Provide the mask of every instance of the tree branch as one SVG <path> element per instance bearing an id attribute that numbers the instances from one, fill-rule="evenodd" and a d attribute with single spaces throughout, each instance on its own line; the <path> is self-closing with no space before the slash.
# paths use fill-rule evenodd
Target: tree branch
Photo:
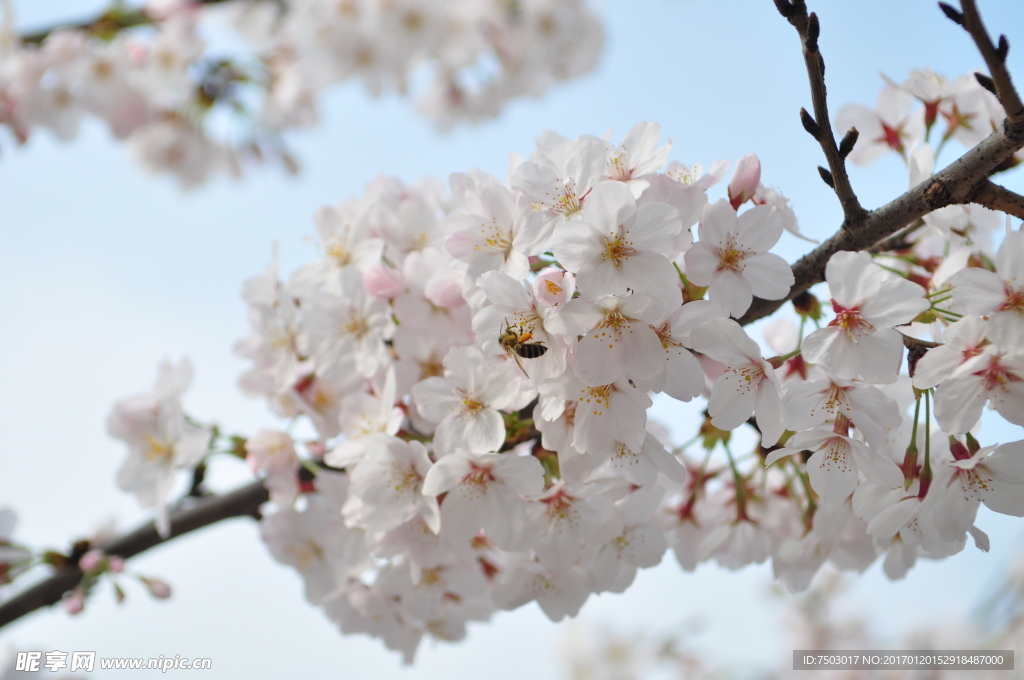
<path id="1" fill-rule="evenodd" d="M 998 47 L 994 46 L 982 21 L 974 0 L 961 0 L 962 14 L 962 25 L 972 38 L 985 61 L 995 86 L 997 98 L 1005 110 L 1010 121 L 1017 125 L 1024 125 L 1024 106 L 1013 84 L 1005 63 L 1006 53 L 1010 47 L 1005 36 L 1001 34 Z"/>
<path id="2" fill-rule="evenodd" d="M 166 539 L 157 533 L 154 523 L 150 522 L 105 544 L 95 546 L 107 554 L 129 558 L 179 536 L 229 518 L 249 516 L 259 517 L 259 506 L 270 498 L 261 481 L 256 481 L 224 495 L 204 498 L 187 507 L 173 512 L 171 516 L 171 533 Z M 65 593 L 77 586 L 84 575 L 75 565 L 61 568 L 44 580 L 0 604 L 0 628 L 37 609 L 58 603 Z"/>
<path id="3" fill-rule="evenodd" d="M 808 15 L 806 5 L 803 0 L 777 0 L 776 4 L 783 15 L 797 30 L 803 46 L 803 55 L 810 83 L 814 113 L 814 120 L 810 118 L 805 110 L 801 110 L 801 117 L 805 128 L 819 143 L 829 164 L 829 173 L 819 168 L 823 180 L 833 188 L 842 206 L 845 218 L 843 228 L 855 228 L 863 222 L 868 213 L 860 204 L 850 182 L 845 165 L 845 156 L 837 146 L 831 125 L 827 105 L 827 92 L 824 79 L 825 65 L 818 46 L 820 26 L 816 13 Z"/>
<path id="4" fill-rule="evenodd" d="M 990 181 L 986 181 L 982 185 L 978 193 L 975 197 L 974 202 L 991 209 L 1007 213 L 1024 220 L 1024 196 L 1018 194 Z"/>
<path id="5" fill-rule="evenodd" d="M 841 229 L 829 239 L 796 262 L 792 268 L 796 282 L 783 300 L 765 300 L 755 297 L 751 306 L 738 323 L 745 325 L 771 314 L 785 303 L 817 283 L 824 281 L 825 266 L 833 253 L 844 250 L 855 251 L 867 249 L 933 211 L 948 205 L 979 202 L 978 197 L 987 193 L 988 173 L 997 165 L 1024 146 L 1024 124 L 1014 127 L 1007 118 L 1002 127 L 937 174 L 877 210 L 869 212 L 863 223 L 854 229 Z"/>
<path id="6" fill-rule="evenodd" d="M 856 251 L 868 249 L 920 219 L 928 213 L 948 205 L 974 203 L 981 203 L 981 199 L 998 200 L 1010 203 L 1016 195 L 990 182 L 987 177 L 1000 164 L 1024 146 L 1024 109 L 1020 109 L 1014 117 L 1008 116 L 998 129 L 937 174 L 877 210 L 866 212 L 862 222 L 851 226 L 848 216 L 836 234 L 796 262 L 792 268 L 796 280 L 788 295 L 780 300 L 766 300 L 755 297 L 749 309 L 738 321 L 742 326 L 770 315 L 787 302 L 817 283 L 824 281 L 825 266 L 832 255 L 841 250 Z M 804 0 L 774 0 L 780 13 L 799 29 L 800 16 L 807 16 Z M 1004 83 L 1003 90 L 1012 94 L 1007 111 L 1021 105 L 1001 59 L 993 71 L 993 79 L 997 74 Z M 965 24 L 976 22 L 976 30 L 991 45 L 972 0 L 963 0 Z M 827 118 L 818 122 L 824 132 L 828 125 Z M 833 171 L 836 187 L 840 186 L 839 176 Z M 820 93 L 824 95 L 824 84 L 822 80 Z M 968 28 L 973 38 L 977 34 Z M 999 57 L 992 47 L 993 57 Z"/>
<path id="7" fill-rule="evenodd" d="M 121 30 L 154 23 L 154 18 L 143 9 L 120 9 L 114 7 L 97 16 L 76 22 L 70 22 L 33 31 L 27 32 L 21 35 L 22 44 L 41 44 L 46 38 L 57 30 L 71 28 L 85 31 L 94 35 L 108 36 L 116 33 Z M 204 5 L 218 4 L 229 0 L 192 0 Z"/>
<path id="8" fill-rule="evenodd" d="M 867 250 L 872 254 L 904 249 L 909 247 L 913 244 L 906 239 L 925 225 L 924 220 L 919 219 L 891 236 L 877 243 Z"/>

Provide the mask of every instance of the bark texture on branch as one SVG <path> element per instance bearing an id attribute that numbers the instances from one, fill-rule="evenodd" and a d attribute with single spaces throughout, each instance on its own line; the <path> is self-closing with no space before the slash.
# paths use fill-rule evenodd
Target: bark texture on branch
<path id="1" fill-rule="evenodd" d="M 159 536 L 152 521 L 105 544 L 93 546 L 110 555 L 117 555 L 127 559 L 153 547 L 182 535 L 226 519 L 248 516 L 258 517 L 260 505 L 269 499 L 268 491 L 259 480 L 223 495 L 202 498 L 189 507 L 177 510 L 171 514 L 171 534 L 165 538 Z M 58 570 L 47 578 L 0 604 L 0 628 L 37 609 L 55 604 L 81 581 L 83 574 L 76 566 L 68 566 Z"/>
<path id="2" fill-rule="evenodd" d="M 975 198 L 975 202 L 991 209 L 1007 213 L 1020 219 L 1024 220 L 1024 197 L 997 184 L 990 182 L 985 182 Z"/>

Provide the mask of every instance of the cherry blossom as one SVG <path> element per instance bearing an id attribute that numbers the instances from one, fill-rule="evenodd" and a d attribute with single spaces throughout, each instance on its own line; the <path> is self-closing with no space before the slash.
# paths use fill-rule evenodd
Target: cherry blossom
<path id="1" fill-rule="evenodd" d="M 735 317 L 740 317 L 749 308 L 753 295 L 752 290 L 756 287 L 759 297 L 766 299 L 780 299 L 787 294 L 794 281 L 791 268 L 781 257 L 767 252 L 778 240 L 783 230 L 782 220 L 777 210 L 767 206 L 756 206 L 738 216 L 727 201 L 723 199 L 704 208 L 698 231 L 700 240 L 685 255 L 687 277 L 693 284 L 709 287 L 710 300 L 719 304 Z"/>
<path id="2" fill-rule="evenodd" d="M 649 384 L 650 390 L 663 392 L 676 399 L 686 402 L 701 394 L 705 384 L 705 375 L 699 363 L 687 347 L 690 343 L 690 334 L 692 330 L 710 318 L 724 318 L 728 316 L 727 312 L 714 302 L 697 300 L 678 307 L 662 322 L 653 325 L 664 351 L 665 363 Z"/>
<path id="3" fill-rule="evenodd" d="M 949 447 L 936 447 L 939 461 L 931 491 L 937 498 L 935 510 L 940 534 L 947 540 L 959 540 L 973 524 L 979 506 L 982 502 L 993 511 L 1014 516 L 1024 516 L 1024 454 L 1024 440 L 997 446 L 979 447 L 973 454 L 957 440 L 951 439 Z M 941 456 L 942 451 L 950 452 Z"/>
<path id="4" fill-rule="evenodd" d="M 383 343 L 394 335 L 394 324 L 384 303 L 366 292 L 362 285 L 362 278 L 358 272 L 352 271 L 343 275 L 338 292 L 316 291 L 308 295 L 305 300 L 309 312 L 304 317 L 308 331 L 313 354 L 321 366 L 327 366 L 339 360 L 350 357 L 354 359 L 357 372 L 366 377 L 372 376 L 387 364 L 387 346 Z"/>
<path id="5" fill-rule="evenodd" d="M 955 434 L 968 432 L 977 424 L 986 401 L 1006 419 L 1018 425 L 1024 425 L 1024 353 L 1008 354 L 999 353 L 994 346 L 988 346 L 981 353 L 961 364 L 937 389 L 935 401 L 935 417 L 945 431 Z"/>
<path id="6" fill-rule="evenodd" d="M 639 451 L 646 437 L 646 412 L 653 402 L 647 394 L 625 378 L 604 385 L 590 386 L 571 376 L 567 375 L 559 380 L 546 383 L 540 387 L 540 394 L 561 397 L 575 403 L 575 407 L 572 411 L 573 425 L 572 446 L 577 452 L 602 455 L 614 453 L 618 444 L 623 444 L 631 451 Z M 564 405 L 552 418 L 566 414 L 568 407 Z"/>
<path id="7" fill-rule="evenodd" d="M 576 615 L 592 591 L 591 585 L 592 577 L 580 567 L 575 567 L 568 571 L 560 574 L 552 573 L 538 563 L 528 562 L 516 566 L 519 568 L 506 570 L 494 590 L 494 599 L 497 606 L 504 609 L 514 609 L 528 602 L 535 600 L 550 620 L 557 621 Z"/>
<path id="8" fill-rule="evenodd" d="M 916 223 L 896 251 L 832 254 L 825 271 L 835 318 L 822 329 L 817 287 L 792 298 L 799 325 L 784 317 L 763 331 L 776 356 L 769 360 L 739 323 L 754 297 L 783 299 L 792 293 L 793 271 L 768 251 L 787 227 L 798 233 L 795 213 L 781 194 L 760 184 L 760 163 L 752 153 L 738 164 L 725 199 L 709 205 L 706 192 L 725 172 L 720 163 L 707 175 L 667 161 L 656 124 L 642 123 L 618 147 L 589 134 L 572 141 L 551 131 L 541 134 L 528 161 L 512 156 L 508 185 L 480 170 L 407 184 L 389 176 L 375 179 L 363 195 L 317 213 L 322 255 L 283 282 L 274 264 L 242 289 L 253 329 L 236 350 L 251 362 L 242 386 L 314 438 L 302 447 L 282 428 L 216 439 L 246 456 L 274 502 L 262 511 L 261 531 L 274 557 L 299 571 L 310 597 L 344 633 L 367 632 L 411 659 L 422 639 L 461 640 L 468 623 L 535 600 L 553 620 L 576 614 L 591 593 L 622 591 L 671 546 L 683 570 L 711 560 L 729 569 L 770 561 L 777 578 L 793 590 L 806 589 L 823 566 L 862 571 L 881 556 L 886 575 L 901 579 L 920 557 L 940 559 L 989 540 L 973 523 L 981 501 L 1001 512 L 1022 515 L 1021 442 L 984 446 L 971 435 L 986 401 L 1009 421 L 1024 424 L 1024 357 L 1014 341 L 1011 300 L 1019 232 L 1011 231 L 994 258 L 951 215 L 932 215 L 938 226 Z M 389 87 L 387 60 L 399 63 L 445 28 L 441 6 L 400 1 L 393 6 L 422 14 L 422 31 L 366 47 L 378 62 L 366 68 L 344 58 L 334 64 L 383 89 Z M 160 483 L 203 458 L 211 431 L 183 417 L 179 400 L 188 378 L 168 368 L 167 384 L 139 402 L 163 408 L 201 444 L 187 462 L 165 464 Z M 130 460 L 143 458 L 154 417 L 117 405 L 111 431 L 129 442 Z M 647 411 L 707 396 L 705 416 L 671 421 L 693 440 L 681 445 Z M 925 182 L 935 164 L 930 144 L 907 148 L 912 179 Z M 358 21 L 330 16 L 326 32 L 359 37 Z M 139 475 L 129 489 L 155 496 L 153 480 Z M 756 444 L 733 430 L 751 427 L 761 434 Z M 94 555 L 83 563 L 94 571 L 104 564 Z M 940 116 L 955 94 L 937 99 Z M 913 349 L 901 374 L 903 344 Z M 688 229 L 700 217 L 696 245 Z"/>
<path id="9" fill-rule="evenodd" d="M 658 335 L 652 327 L 670 306 L 663 301 L 638 294 L 604 298 L 593 304 L 580 297 L 569 302 L 545 326 L 554 332 L 569 337 L 585 334 L 576 344 L 574 351 L 576 362 L 573 368 L 577 376 L 588 385 L 608 384 L 622 378 L 641 380 L 653 378 L 660 369 L 664 351 Z M 666 300 L 678 299 L 678 289 L 672 288 Z"/>
<path id="10" fill-rule="evenodd" d="M 819 241 L 809 238 L 801 232 L 798 218 L 788 199 L 774 188 L 759 184 L 756 191 L 750 199 L 754 205 L 766 205 L 774 208 L 779 214 L 782 219 L 783 228 L 798 238 L 813 243 L 818 243 Z"/>
<path id="11" fill-rule="evenodd" d="M 105 15 L 95 26 L 54 29 L 40 45 L 23 44 L 13 28 L 5 26 L 5 49 L 0 58 L 0 86 L 5 114 L 0 119 L 22 144 L 39 127 L 51 128 L 63 141 L 74 137 L 86 113 L 104 121 L 118 139 L 125 139 L 140 163 L 150 170 L 173 173 L 184 188 L 202 183 L 218 172 L 237 174 L 243 162 L 274 160 L 293 172 L 298 166 L 281 139 L 284 132 L 318 123 L 318 94 L 335 82 L 360 79 L 371 94 L 415 91 L 419 109 L 440 128 L 494 117 L 510 99 L 539 95 L 554 83 L 578 77 L 594 68 L 604 40 L 599 20 L 582 0 L 552 0 L 500 8 L 479 0 L 436 2 L 343 3 L 340 7 L 332 0 L 307 0 L 285 10 L 265 4 L 225 3 L 152 3 L 125 27 Z M 214 120 L 229 110 L 236 122 L 229 134 Z M 630 169 L 644 171 L 642 147 Z M 217 38 L 208 45 L 202 38 L 215 23 Z M 225 42 L 237 53 L 224 55 Z"/>
<path id="12" fill-rule="evenodd" d="M 878 442 L 882 428 L 897 428 L 902 422 L 897 403 L 873 386 L 855 383 L 836 378 L 797 382 L 787 389 L 784 401 L 787 428 L 796 431 L 807 430 L 825 423 L 837 421 L 841 417 L 853 423 L 871 441 Z"/>
<path id="13" fill-rule="evenodd" d="M 685 470 L 676 458 L 667 451 L 657 438 L 648 432 L 639 450 L 633 450 L 622 442 L 616 442 L 606 466 L 615 473 L 616 477 L 625 479 L 638 486 L 650 486 L 656 482 L 660 473 L 679 483 L 685 479 Z"/>
<path id="14" fill-rule="evenodd" d="M 953 299 L 958 307 L 968 313 L 989 316 L 989 334 L 993 341 L 1008 350 L 1024 347 L 1024 234 L 1018 229 L 1007 234 L 995 257 L 996 272 L 973 267 L 965 269 L 953 277 Z"/>
<path id="15" fill-rule="evenodd" d="M 720 429 L 731 430 L 747 420 L 753 412 L 762 435 L 762 447 L 776 444 L 784 429 L 782 418 L 781 387 L 771 365 L 763 359 L 756 343 L 747 336 L 739 325 L 730 319 L 713 318 L 691 330 L 691 342 L 694 349 L 728 366 L 725 373 L 715 381 L 708 405 L 713 424 Z"/>
<path id="16" fill-rule="evenodd" d="M 589 561 L 595 576 L 594 586 L 597 591 L 624 592 L 634 581 L 637 570 L 641 568 L 650 568 L 659 564 L 667 548 L 665 534 L 647 521 L 660 502 L 664 490 L 653 487 L 634 490 L 618 504 L 622 517 L 622 529 L 612 540 L 602 543 L 594 542 L 591 549 L 594 554 Z"/>
<path id="17" fill-rule="evenodd" d="M 289 507 L 294 503 L 299 493 L 299 486 L 297 474 L 299 460 L 294 447 L 294 442 L 287 433 L 273 430 L 262 430 L 245 442 L 246 458 L 254 472 L 264 472 L 267 476 L 264 483 L 270 493 L 271 500 L 280 507 Z"/>
<path id="18" fill-rule="evenodd" d="M 30 559 L 32 555 L 30 551 L 15 544 L 13 540 L 14 529 L 17 521 L 17 517 L 13 510 L 3 506 L 0 510 L 0 585 L 7 582 L 25 568 L 24 563 Z"/>
<path id="19" fill-rule="evenodd" d="M 569 151 L 563 158 L 553 158 L 545 154 L 539 156 L 540 162 L 532 160 L 522 163 L 515 171 L 511 180 L 512 189 L 520 192 L 536 211 L 531 221 L 531 227 L 538 235 L 535 242 L 537 248 L 544 250 L 548 248 L 556 226 L 566 221 L 581 218 L 583 206 L 591 190 L 601 181 L 605 166 L 607 153 L 604 141 L 594 138 L 582 138 L 569 146 Z"/>
<path id="20" fill-rule="evenodd" d="M 599 485 L 570 485 L 559 481 L 529 504 L 527 511 L 529 519 L 535 526 L 534 550 L 540 563 L 554 574 L 560 574 L 570 570 L 581 557 L 585 546 L 609 541 L 622 530 L 622 519 L 611 500 L 601 493 L 605 490 Z"/>
<path id="21" fill-rule="evenodd" d="M 125 442 L 130 453 L 117 474 L 118 484 L 123 490 L 133 492 L 143 506 L 155 507 L 157 511 L 156 525 L 161 535 L 166 536 L 171 532 L 167 507 L 168 498 L 178 470 L 191 468 L 198 464 L 208 449 L 212 436 L 210 431 L 188 421 L 182 409 L 181 397 L 191 381 L 192 371 L 190 361 L 184 359 L 175 366 L 166 361 L 161 364 L 157 380 L 151 392 L 122 400 L 115 404 L 107 420 L 107 430 L 110 435 Z"/>
<path id="22" fill-rule="evenodd" d="M 426 526 L 436 534 L 440 529 L 439 509 L 436 498 L 422 494 L 423 481 L 432 465 L 425 447 L 417 441 L 406 442 L 381 433 L 368 438 L 364 445 L 367 454 L 350 473 L 351 483 L 348 496 L 341 510 L 347 525 L 375 532 L 384 532 L 395 528 L 417 517 L 421 517 Z"/>
<path id="23" fill-rule="evenodd" d="M 443 457 L 461 446 L 475 452 L 483 452 L 497 450 L 505 440 L 505 427 L 498 411 L 510 405 L 519 395 L 508 386 L 508 370 L 500 363 L 486 360 L 483 354 L 475 347 L 461 352 L 450 351 L 444 359 L 445 377 L 430 377 L 413 387 L 412 394 L 420 413 L 428 420 L 438 423 L 435 435 L 435 452 Z"/>
<path id="24" fill-rule="evenodd" d="M 823 429 L 813 429 L 797 433 L 787 441 L 786 447 L 772 451 L 764 462 L 768 466 L 784 457 L 807 450 L 813 452 L 805 465 L 813 488 L 826 503 L 836 504 L 845 501 L 856 488 L 859 480 L 858 473 L 863 473 L 868 480 L 885 486 L 898 486 L 902 480 L 902 474 L 894 463 L 871 452 L 866 445 L 852 438 Z"/>
<path id="25" fill-rule="evenodd" d="M 611 150 L 606 169 L 606 178 L 624 183 L 630 189 L 634 198 L 638 198 L 649 184 L 645 176 L 659 171 L 664 167 L 672 147 L 671 139 L 665 146 L 657 147 L 660 136 L 660 126 L 655 122 L 640 122 L 633 126 L 618 146 Z"/>
<path id="26" fill-rule="evenodd" d="M 907 323 L 930 306 L 921 287 L 903 278 L 894 277 L 872 262 L 869 254 L 841 251 L 831 257 L 826 267 L 826 278 L 832 294 L 832 303 L 836 316 L 827 326 L 812 333 L 803 340 L 802 352 L 807 361 L 823 365 L 837 377 L 848 379 L 862 377 L 869 382 L 888 383 L 894 381 L 902 357 L 903 345 L 902 336 L 893 326 Z"/>
<path id="27" fill-rule="evenodd" d="M 914 386 L 919 389 L 927 389 L 940 384 L 965 362 L 981 353 L 987 343 L 987 322 L 976 316 L 966 316 L 948 326 L 944 334 L 945 344 L 930 350 L 918 360 L 913 380 Z"/>
<path id="28" fill-rule="evenodd" d="M 492 178 L 483 178 L 483 186 L 474 187 L 474 204 L 467 207 L 474 212 L 451 217 L 448 224 L 448 236 L 445 242 L 446 250 L 459 260 L 468 263 L 468 275 L 474 280 L 487 271 L 498 270 L 518 280 L 525 280 L 529 273 L 528 255 L 538 254 L 531 241 L 534 234 L 529 228 L 530 209 L 524 202 L 517 202 L 510 191 Z"/>
<path id="29" fill-rule="evenodd" d="M 335 467 L 346 467 L 360 461 L 365 451 L 365 440 L 379 433 L 395 435 L 401 426 L 405 416 L 404 412 L 396 406 L 396 380 L 393 368 L 389 367 L 385 372 L 383 388 L 375 395 L 363 393 L 346 395 L 342 400 L 338 418 L 341 432 L 347 438 L 325 455 L 324 461 Z"/>
<path id="30" fill-rule="evenodd" d="M 431 496 L 447 493 L 441 506 L 441 534 L 451 540 L 468 540 L 483 530 L 496 545 L 508 550 L 515 550 L 527 540 L 528 522 L 525 503 L 520 496 L 537 494 L 543 489 L 543 469 L 535 457 L 511 454 L 473 453 L 457 448 L 453 453 L 440 459 L 428 472 L 423 482 L 422 493 Z"/>
<path id="31" fill-rule="evenodd" d="M 844 131 L 855 127 L 860 133 L 856 144 L 850 155 L 850 160 L 859 165 L 867 165 L 891 150 L 905 156 L 914 143 L 924 135 L 924 120 L 921 112 L 911 112 L 913 96 L 892 84 L 881 90 L 875 110 L 858 104 L 849 104 L 840 109 L 836 125 L 839 130 Z"/>
<path id="32" fill-rule="evenodd" d="M 576 273 L 576 282 L 581 292 L 589 297 L 624 294 L 630 289 L 640 291 L 660 291 L 673 288 L 678 278 L 670 262 L 661 254 L 671 248 L 681 229 L 677 211 L 665 203 L 646 203 L 638 209 L 632 195 L 622 183 L 608 182 L 594 187 L 582 211 L 581 218 L 562 226 L 556 234 L 552 248 L 554 255 L 562 266 Z"/>

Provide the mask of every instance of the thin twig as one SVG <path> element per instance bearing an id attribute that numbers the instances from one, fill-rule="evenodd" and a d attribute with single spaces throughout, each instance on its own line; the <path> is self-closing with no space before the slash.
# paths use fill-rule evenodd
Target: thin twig
<path id="1" fill-rule="evenodd" d="M 914 348 L 927 350 L 936 348 L 941 346 L 944 344 L 930 341 L 922 340 L 906 335 L 902 335 L 902 338 L 904 346 L 909 349 L 914 349 Z"/>
<path id="2" fill-rule="evenodd" d="M 1004 212 L 1024 220 L 1024 196 L 1018 194 L 990 181 L 986 181 L 982 185 L 980 191 L 975 197 L 975 202 L 993 210 Z"/>
<path id="3" fill-rule="evenodd" d="M 114 7 L 97 16 L 75 22 L 66 22 L 58 25 L 23 33 L 21 37 L 22 44 L 40 44 L 55 31 L 65 29 L 76 29 L 88 32 L 95 35 L 109 35 L 122 30 L 144 25 L 154 24 L 155 19 L 143 9 L 119 9 Z M 204 5 L 218 4 L 229 0 L 193 0 Z"/>
<path id="4" fill-rule="evenodd" d="M 999 128 L 944 169 L 880 208 L 866 213 L 864 220 L 855 228 L 840 228 L 833 236 L 792 265 L 795 282 L 787 296 L 780 300 L 765 300 L 755 297 L 750 307 L 739 321 L 742 326 L 774 313 L 779 307 L 814 285 L 824 281 L 825 266 L 832 255 L 840 251 L 858 251 L 870 248 L 933 211 L 948 205 L 978 203 L 979 199 L 995 195 L 987 177 L 1000 164 L 1024 146 L 1024 111 L 1014 118 L 1007 117 Z M 780 12 L 795 26 L 794 17 L 807 14 L 803 0 L 774 0 Z M 972 0 L 964 0 L 966 23 L 968 13 L 984 33 L 984 28 Z M 999 73 L 1013 95 L 1010 104 L 1019 103 L 1004 64 L 992 74 Z M 827 118 L 818 125 L 827 124 Z"/>
<path id="5" fill-rule="evenodd" d="M 867 250 L 871 253 L 880 253 L 903 249 L 911 246 L 913 244 L 905 240 L 911 235 L 927 224 L 921 218 L 888 238 L 876 244 Z"/>
<path id="6" fill-rule="evenodd" d="M 185 508 L 171 514 L 171 534 L 167 537 L 161 537 L 157 532 L 154 523 L 150 522 L 108 543 L 96 546 L 107 554 L 128 558 L 184 534 L 229 518 L 250 516 L 258 517 L 260 505 L 269 499 L 268 491 L 259 480 L 223 495 L 204 498 Z M 0 604 L 0 628 L 35 610 L 59 602 L 65 593 L 73 589 L 81 580 L 83 575 L 76 565 L 63 567 L 44 580 L 25 590 Z"/>
<path id="7" fill-rule="evenodd" d="M 1005 124 L 980 143 L 937 174 L 877 210 L 869 212 L 864 222 L 856 229 L 841 229 L 829 239 L 796 262 L 792 268 L 796 282 L 783 300 L 766 300 L 755 298 L 749 309 L 739 321 L 742 326 L 771 314 L 788 301 L 824 279 L 825 266 L 832 255 L 840 251 L 859 251 L 869 248 L 933 211 L 948 205 L 974 203 L 985 188 L 988 173 L 997 165 L 1024 146 L 1024 125 L 1017 127 Z"/>
<path id="8" fill-rule="evenodd" d="M 824 78 L 825 64 L 817 43 L 820 27 L 816 13 L 808 14 L 806 6 L 802 0 L 790 4 L 783 14 L 798 32 L 803 46 L 803 54 L 811 90 L 814 113 L 814 119 L 810 120 L 805 110 L 800 111 L 805 129 L 819 142 L 829 165 L 829 170 L 826 174 L 820 167 L 822 177 L 834 190 L 842 206 L 845 219 L 844 228 L 857 228 L 866 218 L 868 213 L 860 204 L 851 184 L 846 170 L 844 157 L 836 143 L 829 117 L 827 103 L 827 92 Z"/>
<path id="9" fill-rule="evenodd" d="M 995 86 L 997 97 L 1005 110 L 1009 121 L 1016 125 L 1024 125 L 1024 106 L 1014 86 L 1005 62 L 1005 52 L 1008 46 L 1005 36 L 1000 36 L 1000 45 L 998 49 L 992 42 L 981 18 L 974 0 L 961 0 L 963 27 L 969 33 L 986 63 Z"/>

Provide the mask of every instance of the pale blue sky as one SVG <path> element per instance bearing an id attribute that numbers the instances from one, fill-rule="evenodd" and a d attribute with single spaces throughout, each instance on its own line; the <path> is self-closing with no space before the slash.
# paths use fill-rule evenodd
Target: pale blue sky
<path id="1" fill-rule="evenodd" d="M 478 167 L 503 177 L 509 152 L 530 153 L 533 138 L 548 127 L 571 137 L 613 129 L 618 137 L 639 120 L 656 120 L 675 143 L 671 159 L 704 165 L 756 151 L 762 159 L 763 179 L 790 197 L 806 234 L 823 239 L 840 223 L 839 205 L 814 168 L 824 161 L 816 144 L 800 127 L 797 111 L 811 104 L 796 34 L 767 0 L 608 0 L 598 3 L 609 37 L 598 71 L 536 100 L 513 103 L 499 120 L 442 136 L 395 96 L 373 101 L 357 83 L 334 88 L 324 100 L 322 126 L 291 138 L 304 169 L 296 179 L 269 168 L 183 194 L 170 178 L 145 175 L 99 124 L 86 124 L 78 140 L 64 145 L 43 131 L 19 150 L 0 140 L 0 231 L 0 503 L 13 506 L 20 515 L 19 538 L 57 548 L 111 517 L 128 527 L 146 516 L 113 482 L 125 451 L 103 431 L 111 402 L 150 386 L 159 360 L 190 355 L 197 377 L 185 403 L 190 412 L 242 433 L 277 424 L 262 403 L 244 399 L 233 385 L 245 364 L 231 355 L 232 342 L 247 333 L 245 308 L 237 293 L 244 278 L 262 271 L 276 242 L 285 273 L 314 256 L 311 213 L 320 205 L 353 197 L 380 172 L 408 180 Z M 218 678 L 332 677 L 519 678 L 555 679 L 555 645 L 562 632 L 533 605 L 473 627 L 465 644 L 424 646 L 412 671 L 377 641 L 343 637 L 301 597 L 297 576 L 272 562 L 251 522 L 239 521 L 182 539 L 133 561 L 133 569 L 169 579 L 176 591 L 171 603 L 154 603 L 136 587 L 120 609 L 102 588 L 84 615 L 71 619 L 58 612 L 40 612 L 0 634 L 0 647 L 97 651 L 100 656 L 210 656 Z M 777 609 L 764 595 L 770 572 L 765 566 L 733 574 L 709 565 L 687 576 L 669 555 L 660 567 L 641 574 L 626 595 L 593 597 L 581 612 L 584 620 L 660 630 L 697 615 L 708 623 L 707 645 L 741 664 L 782 662 L 792 649 L 778 630 Z M 881 86 L 880 70 L 901 81 L 910 68 L 928 66 L 954 77 L 982 64 L 964 32 L 943 18 L 931 0 L 810 1 L 820 16 L 832 112 L 845 102 L 873 103 Z M 1020 524 L 1011 518 L 982 513 L 981 526 L 993 536 L 993 554 L 983 555 L 972 547 L 944 563 L 919 565 L 904 582 L 889 583 L 874 566 L 849 596 L 889 634 L 965 611 L 1000 566 L 1020 548 Z M 866 170 L 853 169 L 852 180 L 866 207 L 876 207 L 898 194 L 907 184 L 901 160 L 889 156 Z M 981 9 L 992 31 L 1009 34 L 1011 70 L 1024 82 L 1024 7 L 1019 2 L 980 0 Z M 100 3 L 87 1 L 13 0 L 24 27 L 83 15 Z M 247 477 L 241 465 L 227 463 L 218 472 L 218 483 L 228 486 Z M 786 235 L 777 251 L 792 261 L 807 245 Z M 994 440 L 1020 439 L 1020 427 L 992 428 Z M 683 432 L 694 427 L 682 411 L 666 413 Z M 1002 179 L 1011 188 L 1024 192 L 1020 173 Z M 940 162 L 947 163 L 961 150 L 954 145 Z"/>

